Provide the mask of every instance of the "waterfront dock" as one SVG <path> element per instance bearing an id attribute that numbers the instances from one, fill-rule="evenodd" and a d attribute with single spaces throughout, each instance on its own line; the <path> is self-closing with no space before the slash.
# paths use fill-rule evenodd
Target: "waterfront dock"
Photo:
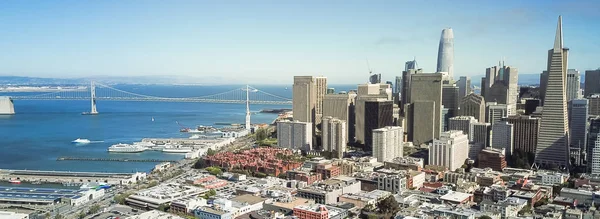
<path id="1" fill-rule="evenodd" d="M 29 170 L 14 170 L 0 169 L 0 181 L 8 181 L 12 179 L 17 179 L 24 182 L 58 183 L 72 183 L 95 182 L 103 182 L 115 185 L 135 183 L 135 182 L 146 177 L 146 173 L 142 172 L 130 173 L 115 173 L 93 172 L 82 172 L 60 171 Z"/>
<path id="2" fill-rule="evenodd" d="M 154 163 L 170 162 L 174 163 L 178 161 L 174 160 L 170 160 L 152 159 L 139 159 L 119 158 L 92 158 L 72 157 L 60 157 L 56 159 L 58 160 L 56 161 L 93 161 L 114 162 L 156 162 Z"/>

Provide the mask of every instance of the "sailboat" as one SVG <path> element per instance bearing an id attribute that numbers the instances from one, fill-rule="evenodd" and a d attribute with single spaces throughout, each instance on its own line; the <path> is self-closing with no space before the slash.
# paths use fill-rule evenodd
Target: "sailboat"
<path id="1" fill-rule="evenodd" d="M 154 117 L 152 117 L 151 120 L 153 123 L 155 121 Z"/>

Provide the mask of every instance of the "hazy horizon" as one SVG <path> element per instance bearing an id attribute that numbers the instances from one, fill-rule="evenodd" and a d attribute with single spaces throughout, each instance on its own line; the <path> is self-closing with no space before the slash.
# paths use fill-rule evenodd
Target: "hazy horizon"
<path id="1" fill-rule="evenodd" d="M 563 16 L 564 45 L 570 48 L 569 67 L 583 71 L 600 67 L 600 42 L 596 36 L 600 30 L 600 13 L 600 2 L 589 0 L 561 2 L 509 0 L 501 3 L 490 1 L 325 1 L 280 2 L 272 1 L 238 1 L 218 2 L 181 0 L 177 1 L 108 1 L 86 2 L 68 0 L 55 2 L 43 1 L 0 1 L 0 19 L 8 22 L 1 22 L 0 48 L 4 51 L 0 56 L 0 75 L 60 78 L 167 76 L 179 77 L 218 78 L 222 80 L 241 81 L 253 84 L 269 82 L 280 84 L 291 84 L 294 75 L 327 76 L 331 84 L 352 84 L 366 82 L 368 75 L 367 58 L 373 73 L 382 73 L 382 80 L 392 80 L 404 70 L 404 62 L 416 58 L 420 68 L 427 72 L 435 72 L 438 44 L 442 28 L 453 27 L 455 39 L 454 76 L 479 76 L 485 74 L 485 68 L 496 65 L 503 56 L 507 65 L 517 67 L 520 73 L 535 74 L 546 69 L 547 51 L 552 48 L 558 14 Z"/>

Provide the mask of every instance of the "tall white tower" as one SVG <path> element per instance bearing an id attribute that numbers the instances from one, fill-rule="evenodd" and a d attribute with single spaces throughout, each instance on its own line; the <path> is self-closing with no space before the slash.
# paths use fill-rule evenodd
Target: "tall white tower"
<path id="1" fill-rule="evenodd" d="M 251 127 L 250 118 L 249 99 L 249 87 L 250 86 L 246 85 L 246 115 L 245 126 L 246 130 L 250 130 Z"/>
<path id="2" fill-rule="evenodd" d="M 90 91 L 91 93 L 91 109 L 90 114 L 94 115 L 97 114 L 98 114 L 96 107 L 96 98 L 95 85 L 93 81 L 91 81 Z"/>

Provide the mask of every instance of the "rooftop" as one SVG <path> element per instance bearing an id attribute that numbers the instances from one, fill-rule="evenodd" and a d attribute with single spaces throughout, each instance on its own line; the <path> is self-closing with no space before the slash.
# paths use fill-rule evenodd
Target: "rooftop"
<path id="1" fill-rule="evenodd" d="M 441 199 L 444 200 L 454 202 L 462 202 L 467 199 L 469 199 L 472 195 L 467 193 L 457 192 L 449 192 L 448 194 L 441 196 Z"/>
<path id="2" fill-rule="evenodd" d="M 152 211 L 145 212 L 141 214 L 134 216 L 128 217 L 128 219 L 183 219 L 185 218 L 176 215 L 160 211 L 156 210 L 152 210 Z"/>
<path id="3" fill-rule="evenodd" d="M 253 205 L 257 203 L 263 202 L 265 199 L 262 198 L 257 196 L 247 194 L 245 195 L 238 196 L 230 200 L 232 201 L 242 203 L 246 203 L 250 205 Z"/>

